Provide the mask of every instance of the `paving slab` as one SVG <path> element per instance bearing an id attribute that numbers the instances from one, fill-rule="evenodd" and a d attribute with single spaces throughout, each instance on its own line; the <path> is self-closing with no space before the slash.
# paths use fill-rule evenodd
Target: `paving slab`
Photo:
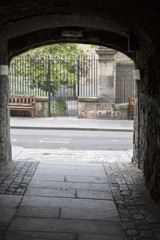
<path id="1" fill-rule="evenodd" d="M 20 203 L 22 198 L 21 196 L 7 195 L 0 195 L 0 206 L 3 207 L 16 207 L 14 208 L 18 207 L 18 206 Z"/>
<path id="2" fill-rule="evenodd" d="M 38 197 L 28 196 L 24 196 L 24 197 L 21 203 L 21 206 L 41 206 L 60 207 L 66 207 L 79 208 L 94 209 L 95 211 L 112 209 L 113 211 L 115 210 L 116 212 L 116 208 L 114 202 L 110 200 L 104 200 L 86 199 L 67 198 L 65 199 L 66 198 L 42 197 Z"/>
<path id="3" fill-rule="evenodd" d="M 47 189 L 41 188 L 28 188 L 28 189 L 25 195 L 28 196 L 41 196 L 46 197 L 44 196 L 49 197 L 60 197 L 71 198 L 75 198 L 76 193 L 75 190 L 71 190 L 70 188 L 70 190 L 64 189 L 65 190 L 57 189 L 51 189 L 45 188 Z"/>
<path id="4" fill-rule="evenodd" d="M 53 167 L 51 168 L 50 166 L 50 169 L 37 169 L 36 174 L 37 175 L 43 175 L 43 174 L 47 175 L 45 174 L 50 175 L 60 175 L 62 176 L 71 174 L 71 176 L 73 172 L 73 175 L 77 175 L 76 172 L 76 171 L 67 170 L 59 169 L 58 170 Z"/>
<path id="5" fill-rule="evenodd" d="M 111 236 L 101 235 L 93 234 L 95 235 L 91 234 L 79 234 L 78 236 L 78 240 L 126 240 L 128 239 L 124 236 Z"/>
<path id="6" fill-rule="evenodd" d="M 98 163 L 90 163 L 86 162 L 86 163 L 81 162 L 73 164 L 75 163 L 72 161 L 69 163 L 62 163 L 58 161 L 55 161 L 55 158 L 53 162 L 53 160 L 45 161 L 40 161 L 40 163 L 38 167 L 40 169 L 44 169 L 43 166 L 50 168 L 52 164 L 52 167 L 58 170 L 66 170 L 75 171 L 73 170 L 80 171 L 92 171 L 94 174 L 95 170 L 95 166 L 96 168 L 96 172 L 100 172 L 103 173 L 104 171 L 103 165 Z M 77 153 L 77 151 L 73 152 L 73 151 L 69 153 L 70 158 Z M 55 148 L 55 156 L 57 155 L 57 151 Z M 52 154 L 52 151 L 50 155 L 53 157 L 54 150 Z M 59 160 L 61 160 L 60 158 Z"/>
<path id="7" fill-rule="evenodd" d="M 101 177 L 97 176 L 97 177 L 92 176 L 94 177 L 90 176 L 66 176 L 66 181 L 71 182 L 78 182 L 93 183 L 107 183 L 108 181 L 107 177 Z"/>
<path id="8" fill-rule="evenodd" d="M 0 226 L 0 238 L 1 240 L 6 230 L 6 227 L 2 226 Z"/>
<path id="9" fill-rule="evenodd" d="M 96 164 L 89 164 L 91 165 L 83 164 L 78 164 L 76 165 L 77 167 L 77 171 L 88 172 L 88 171 L 94 173 L 92 174 L 97 173 L 102 173 L 103 174 L 104 173 L 104 169 L 102 165 Z M 95 170 L 96 167 L 96 172 Z"/>
<path id="10" fill-rule="evenodd" d="M 42 179 L 44 180 L 42 181 L 58 182 L 56 181 L 60 182 L 64 182 L 65 175 L 57 175 L 57 173 L 55 174 L 49 174 L 43 173 L 41 174 L 38 173 L 34 174 L 34 175 L 32 179 L 32 181 L 36 180 L 34 181 L 38 181 Z"/>
<path id="11" fill-rule="evenodd" d="M 103 199 L 109 200 L 113 200 L 113 196 L 112 198 L 110 191 L 101 191 L 85 190 L 77 190 L 77 198 L 88 199 L 98 199 L 105 200 Z"/>
<path id="12" fill-rule="evenodd" d="M 38 218 L 21 218 L 15 217 L 9 227 L 9 232 L 10 230 L 27 231 L 38 231 L 43 228 L 43 232 L 48 232 L 69 233 L 76 233 L 95 234 L 102 234 L 110 236 L 125 236 L 122 228 L 120 223 L 118 222 L 97 221 L 77 220 L 54 219 Z"/>
<path id="13" fill-rule="evenodd" d="M 70 173 L 72 174 L 73 171 L 73 173 L 77 171 L 76 170 L 74 171 L 66 169 L 68 170 L 66 170 L 53 168 L 55 167 L 53 165 L 51 169 L 51 167 L 47 169 L 42 169 L 38 168 L 36 172 L 36 174 L 42 174 L 40 175 L 45 174 L 50 175 L 54 174 L 59 175 L 66 175 Z"/>
<path id="14" fill-rule="evenodd" d="M 34 178 L 35 178 L 39 176 L 37 175 L 42 175 L 38 177 L 40 177 L 41 177 L 45 180 L 46 178 L 46 180 L 50 179 L 56 181 L 56 177 L 58 182 L 64 180 L 64 176 L 68 176 L 66 175 L 77 177 L 105 177 L 106 179 L 106 175 L 104 171 L 94 171 L 94 172 L 89 170 L 87 171 L 74 171 L 59 169 L 54 169 L 54 165 L 51 170 L 51 166 L 49 170 L 44 169 L 40 169 L 38 168 L 35 175 L 34 174 Z M 44 179 L 43 177 L 44 175 Z"/>
<path id="15" fill-rule="evenodd" d="M 60 213 L 60 208 L 56 207 L 52 207 L 44 206 L 43 207 L 39 206 L 29 207 L 31 206 L 20 206 L 17 210 L 15 215 L 16 217 L 20 217 L 37 218 L 58 218 Z"/>
<path id="16" fill-rule="evenodd" d="M 120 222 L 119 214 L 118 213 L 116 209 L 112 209 L 112 208 L 107 209 L 103 208 L 103 209 L 99 207 L 100 208 L 95 209 L 87 207 L 81 207 L 77 208 L 73 207 L 62 207 L 60 217 L 62 219 L 71 219 L 88 220 L 92 220 L 107 221 L 112 222 L 117 221 L 115 222 Z"/>
<path id="17" fill-rule="evenodd" d="M 52 182 L 48 181 L 48 182 L 41 180 L 36 180 L 34 179 L 30 182 L 29 187 L 32 188 L 40 188 L 57 189 L 76 189 L 89 190 L 105 191 L 109 191 L 110 188 L 108 183 L 103 183 L 99 184 L 95 183 L 91 183 L 69 182 Z"/>
<path id="18" fill-rule="evenodd" d="M 22 231 L 8 231 L 3 240 L 14 240 L 12 239 L 19 240 L 40 240 L 38 239 L 45 240 L 43 239 L 52 240 L 76 240 L 76 234 L 70 233 L 59 233 L 47 232 L 47 233 L 39 231 L 38 232 Z"/>
<path id="19" fill-rule="evenodd" d="M 98 171 L 97 168 L 95 172 L 96 165 L 94 169 L 94 170 L 88 167 L 88 171 L 87 168 L 85 169 L 78 170 L 72 173 L 67 174 L 70 175 L 83 176 L 81 177 L 86 176 L 103 177 L 106 177 L 106 175 L 103 169 L 103 171 Z"/>
<path id="20" fill-rule="evenodd" d="M 16 211 L 16 209 L 14 208 L 9 207 L 9 206 L 1 208 L 3 207 L 1 205 L 0 207 L 0 224 L 1 228 L 3 226 L 7 226 L 10 222 Z"/>
<path id="21" fill-rule="evenodd" d="M 52 164 L 52 169 L 49 163 L 49 165 L 47 164 L 40 165 L 42 164 L 40 163 L 37 169 L 37 172 L 41 170 L 42 171 L 68 171 L 68 172 L 72 171 L 76 171 L 76 166 L 72 165 L 74 164 L 70 165 L 56 164 Z"/>

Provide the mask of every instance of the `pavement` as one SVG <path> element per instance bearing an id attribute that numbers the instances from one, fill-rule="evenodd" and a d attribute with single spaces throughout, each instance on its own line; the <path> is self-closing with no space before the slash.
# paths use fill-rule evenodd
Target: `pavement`
<path id="1" fill-rule="evenodd" d="M 11 129 L 22 129 L 20 128 L 27 129 L 39 129 L 60 130 L 72 130 L 103 131 L 113 131 L 128 132 L 132 132 L 133 130 L 133 121 L 131 120 L 112 120 L 92 119 L 83 119 L 75 117 L 59 117 L 41 118 L 11 117 L 10 119 L 10 123 Z"/>
<path id="2" fill-rule="evenodd" d="M 131 163 L 131 158 L 127 151 L 94 151 L 84 150 L 79 151 L 75 150 L 30 149 L 24 148 L 16 157 L 13 162 L 7 164 L 0 168 L 0 240 L 40 240 L 38 239 L 60 240 L 156 240 L 160 239 L 160 206 L 153 202 L 144 186 L 143 172 Z"/>
<path id="3" fill-rule="evenodd" d="M 0 240 L 40 240 L 38 239 L 58 240 L 156 240 L 160 239 L 160 206 L 151 199 L 144 185 L 143 172 L 131 163 L 131 152 L 125 151 L 111 151 L 81 150 L 20 148 L 18 147 L 13 161 L 0 167 Z M 48 121 L 48 127 L 54 127 L 59 125 L 64 126 L 64 120 L 57 123 L 58 119 L 41 119 L 41 124 Z M 38 127 L 43 126 L 39 124 L 37 119 L 27 120 L 20 124 L 22 128 L 28 121 Z M 103 125 L 103 129 L 107 120 L 101 120 L 95 122 Z M 113 124 L 107 121 L 109 123 L 106 129 L 112 129 Z M 12 125 L 14 120 L 18 122 L 21 118 L 12 119 Z M 117 126 L 123 125 L 124 121 L 117 123 Z M 68 120 L 67 127 L 73 121 Z M 78 125 L 83 122 L 78 120 L 77 125 Z M 57 125 L 50 125 L 55 121 Z"/>

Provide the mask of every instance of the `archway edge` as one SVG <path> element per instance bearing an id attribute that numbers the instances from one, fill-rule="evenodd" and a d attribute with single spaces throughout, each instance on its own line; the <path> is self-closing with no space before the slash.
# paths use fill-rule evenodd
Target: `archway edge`
<path id="1" fill-rule="evenodd" d="M 59 43 L 75 43 L 90 44 L 104 46 L 111 48 L 112 48 L 125 54 L 129 57 L 132 58 L 133 56 L 131 52 L 128 52 L 128 38 L 125 36 L 119 35 L 119 34 L 108 31 L 103 31 L 98 29 L 77 27 L 70 26 L 72 27 L 64 27 L 48 29 L 37 31 L 22 35 L 18 37 L 9 40 L 9 60 L 10 60 L 14 57 L 27 51 L 41 46 Z M 65 30 L 69 30 L 78 31 L 82 32 L 82 37 L 63 37 L 61 32 Z M 135 48 L 134 44 L 132 47 Z"/>
<path id="2" fill-rule="evenodd" d="M 72 27 L 70 26 L 83 28 L 85 27 L 102 30 L 110 31 L 121 34 L 121 35 L 125 36 L 127 31 L 130 31 L 127 27 L 119 25 L 113 21 L 97 16 L 85 16 L 77 14 L 73 14 L 67 15 L 64 13 L 62 14 L 44 15 L 25 18 L 20 20 L 20 19 L 13 22 L 9 22 L 5 24 L 0 27 L 1 33 L 2 34 L 6 35 L 7 39 L 11 39 L 31 32 L 48 29 L 60 27 Z"/>

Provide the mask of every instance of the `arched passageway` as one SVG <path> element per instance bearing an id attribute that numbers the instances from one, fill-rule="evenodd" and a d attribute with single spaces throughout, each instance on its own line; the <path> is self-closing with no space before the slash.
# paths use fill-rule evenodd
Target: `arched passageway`
<path id="1" fill-rule="evenodd" d="M 140 69 L 141 79 L 138 83 L 138 88 L 139 106 L 135 123 L 135 144 L 136 150 L 133 158 L 138 162 L 140 167 L 144 169 L 144 173 L 147 187 L 155 200 L 159 200 L 160 196 L 160 163 L 159 159 L 160 155 L 160 123 L 159 119 L 160 111 L 160 84 L 159 80 L 160 76 L 160 61 L 159 38 L 160 30 L 159 26 L 160 20 L 159 12 L 160 8 L 160 3 L 157 1 L 144 1 L 140 0 L 136 1 L 129 0 L 119 1 L 98 1 L 94 0 L 86 2 L 82 0 L 76 1 L 51 0 L 49 1 L 28 1 L 22 2 L 18 0 L 13 2 L 5 2 L 1 3 L 0 12 L 0 47 L 1 51 L 0 56 L 0 68 L 1 72 L 0 79 L 0 116 L 1 120 L 0 127 L 1 131 L 0 138 L 0 159 L 2 162 L 11 160 L 8 114 L 8 100 L 9 96 L 8 79 L 8 59 L 31 48 L 49 43 L 60 42 L 73 42 L 98 44 L 110 47 L 121 51 L 135 60 L 136 65 Z"/>

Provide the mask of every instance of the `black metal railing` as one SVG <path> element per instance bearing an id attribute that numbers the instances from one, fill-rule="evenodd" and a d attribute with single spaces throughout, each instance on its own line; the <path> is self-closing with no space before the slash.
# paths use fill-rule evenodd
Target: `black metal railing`
<path id="1" fill-rule="evenodd" d="M 98 88 L 98 77 L 97 73 L 98 65 L 98 61 L 95 56 L 80 56 L 77 58 L 73 58 L 58 56 L 53 57 L 55 58 L 43 57 L 38 59 L 30 57 L 18 56 L 11 61 L 10 68 L 10 93 L 15 94 L 34 94 L 37 96 L 48 96 L 49 94 L 48 76 L 50 75 L 50 80 L 51 84 L 55 83 L 55 88 L 59 87 L 59 89 L 56 89 L 58 95 L 58 92 L 62 94 L 62 87 L 60 90 L 60 85 L 62 86 L 73 85 L 73 83 L 77 85 L 77 95 L 80 96 L 92 97 L 97 96 Z M 50 63 L 50 70 L 49 67 L 49 61 Z"/>

